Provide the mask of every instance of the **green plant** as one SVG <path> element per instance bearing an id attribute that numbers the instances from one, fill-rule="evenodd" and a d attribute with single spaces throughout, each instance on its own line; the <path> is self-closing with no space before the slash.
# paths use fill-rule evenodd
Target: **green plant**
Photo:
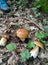
<path id="1" fill-rule="evenodd" d="M 25 61 L 28 59 L 29 59 L 30 55 L 30 54 L 29 50 L 22 50 L 21 55 L 22 60 Z"/>
<path id="2" fill-rule="evenodd" d="M 16 27 L 20 27 L 21 23 L 19 22 L 17 22 L 16 25 Z"/>
<path id="3" fill-rule="evenodd" d="M 10 44 L 6 45 L 6 48 L 10 51 L 17 49 L 16 48 L 16 43 L 8 43 Z"/>
<path id="4" fill-rule="evenodd" d="M 47 42 L 42 39 L 40 39 L 40 42 L 44 44 Z"/>
<path id="5" fill-rule="evenodd" d="M 42 39 L 45 38 L 47 35 L 48 37 L 48 34 L 41 31 L 37 31 L 35 34 L 35 35 L 40 41 L 41 42 L 44 44 L 47 43 Z"/>
<path id="6" fill-rule="evenodd" d="M 46 25 L 42 27 L 44 28 L 44 29 L 48 31 L 48 25 Z"/>
<path id="7" fill-rule="evenodd" d="M 34 44 L 34 41 L 33 43 L 30 39 L 27 44 L 27 47 L 29 48 L 33 48 L 37 45 Z"/>
<path id="8" fill-rule="evenodd" d="M 17 0 L 16 3 L 18 5 L 24 8 L 26 5 L 27 7 L 27 5 L 29 1 L 30 0 Z"/>
<path id="9" fill-rule="evenodd" d="M 26 30 L 30 31 L 30 28 L 27 24 L 25 27 Z"/>
<path id="10" fill-rule="evenodd" d="M 39 5 L 38 7 L 33 7 L 32 9 L 34 13 L 34 16 L 37 17 L 41 16 L 41 14 L 38 10 Z"/>
<path id="11" fill-rule="evenodd" d="M 35 34 L 36 37 L 40 39 L 44 38 L 44 37 L 48 36 L 48 34 L 41 31 L 37 31 Z"/>
<path id="12" fill-rule="evenodd" d="M 45 17 L 41 22 L 44 24 L 42 25 L 48 25 L 48 21 Z"/>
<path id="13" fill-rule="evenodd" d="M 48 12 L 48 0 L 35 0 L 34 5 L 36 7 L 41 6 L 38 8 L 40 8 L 46 12 Z"/>

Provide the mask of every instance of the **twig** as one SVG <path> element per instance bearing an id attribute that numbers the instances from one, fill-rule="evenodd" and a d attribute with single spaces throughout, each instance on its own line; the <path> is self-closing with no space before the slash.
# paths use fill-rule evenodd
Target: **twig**
<path id="1" fill-rule="evenodd" d="M 23 19 L 29 21 L 29 22 L 22 23 L 21 25 L 24 25 L 28 23 L 28 24 L 32 23 L 38 28 L 42 31 L 44 32 L 46 31 L 35 22 L 38 20 L 33 21 L 34 18 L 30 19 L 21 17 L 16 17 L 19 19 Z M 14 23 L 12 21 L 10 25 L 16 25 L 18 23 Z"/>
<path id="2" fill-rule="evenodd" d="M 35 22 L 38 20 L 32 21 L 34 18 L 33 19 L 23 18 L 26 19 L 28 21 L 31 21 L 29 22 L 28 22 L 28 24 L 32 23 L 37 27 L 44 32 L 46 31 Z M 23 24 L 27 24 L 27 23 L 23 23 Z"/>

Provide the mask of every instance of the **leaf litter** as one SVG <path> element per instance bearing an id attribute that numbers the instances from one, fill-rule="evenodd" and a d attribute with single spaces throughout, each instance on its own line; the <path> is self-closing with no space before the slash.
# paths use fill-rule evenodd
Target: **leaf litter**
<path id="1" fill-rule="evenodd" d="M 33 60 L 33 62 L 31 60 L 32 60 L 32 58 L 29 59 L 29 60 L 26 61 L 26 62 L 23 62 L 20 56 L 20 53 L 23 49 L 28 49 L 28 47 L 26 47 L 27 46 L 27 43 L 21 41 L 19 38 L 15 36 L 14 33 L 18 28 L 22 28 L 23 27 L 23 28 L 26 28 L 27 30 L 29 30 L 29 38 L 31 38 L 32 40 L 38 39 L 35 37 L 35 32 L 37 32 L 39 30 L 44 32 L 44 29 L 41 26 L 37 24 L 39 23 L 39 19 L 34 18 L 33 15 L 31 15 L 31 9 L 26 8 L 23 12 L 22 9 L 18 9 L 18 11 L 16 10 L 17 9 L 16 6 L 14 5 L 14 8 L 13 7 L 11 7 L 11 12 L 10 13 L 3 13 L 3 12 L 0 13 L 1 15 L 0 15 L 0 34 L 8 33 L 10 35 L 10 40 L 8 40 L 7 45 L 8 43 L 13 42 L 13 43 L 16 43 L 17 47 L 16 50 L 12 51 L 7 50 L 5 47 L 0 47 L 0 63 L 1 65 L 9 65 L 10 64 L 10 65 L 20 65 L 21 64 L 21 65 L 27 65 L 28 64 L 28 65 L 32 65 L 32 64 L 35 65 L 35 63 L 34 62 L 37 62 L 37 65 L 39 64 L 43 64 L 46 65 L 46 62 L 44 62 L 45 61 L 44 59 L 46 58 L 47 60 L 46 61 L 48 60 L 48 50 L 47 51 L 48 47 L 46 46 L 48 44 L 48 40 L 46 41 L 46 43 L 45 43 L 45 51 L 43 50 L 41 50 L 39 55 L 38 58 L 35 59 L 35 60 Z M 11 1 L 10 0 L 8 0 L 9 4 L 11 4 Z M 10 24 L 12 22 L 13 24 Z M 31 36 L 30 36 L 30 33 L 31 33 Z M 43 58 L 43 61 L 42 61 L 42 58 Z M 28 27 L 25 26 L 27 25 Z M 31 16 L 30 18 L 29 16 Z M 31 28 L 33 28 L 33 30 Z M 6 60 L 4 61 L 4 59 Z M 15 2 L 15 0 L 14 1 Z M 45 28 L 45 29 L 47 29 Z M 44 55 L 42 56 L 42 55 Z M 12 61 L 10 62 L 10 61 Z M 18 12 L 19 12 L 19 13 Z M 33 28 L 34 27 L 34 28 Z M 47 38 L 48 39 L 48 38 Z M 47 47 L 47 48 L 46 47 Z M 30 60 L 30 61 L 29 60 Z M 40 60 L 41 60 L 41 61 Z M 28 61 L 29 61 L 29 62 Z M 43 62 L 44 62 L 44 63 Z"/>

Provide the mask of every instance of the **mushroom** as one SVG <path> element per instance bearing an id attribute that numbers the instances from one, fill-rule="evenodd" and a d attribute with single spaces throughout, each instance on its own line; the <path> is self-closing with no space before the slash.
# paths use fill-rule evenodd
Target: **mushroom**
<path id="1" fill-rule="evenodd" d="M 33 58 L 36 58 L 39 52 L 39 48 L 40 46 L 43 50 L 44 48 L 44 47 L 42 43 L 36 40 L 35 42 L 34 40 L 34 44 L 36 44 L 35 48 L 33 48 L 30 52 L 32 58 L 33 55 Z"/>
<path id="2" fill-rule="evenodd" d="M 8 39 L 9 39 L 9 35 L 7 34 L 1 34 L 0 36 L 5 38 Z"/>
<path id="3" fill-rule="evenodd" d="M 41 48 L 44 49 L 44 48 L 43 44 L 39 41 L 35 40 L 34 43 L 35 44 Z"/>
<path id="4" fill-rule="evenodd" d="M 27 30 L 22 28 L 23 29 L 19 28 L 16 33 L 17 37 L 19 37 L 21 39 L 25 39 L 28 35 L 28 31 Z"/>
<path id="5" fill-rule="evenodd" d="M 1 34 L 0 36 L 2 37 L 0 41 L 0 46 L 5 46 L 6 43 L 9 38 L 9 35 L 7 34 Z"/>
<path id="6" fill-rule="evenodd" d="M 31 56 L 30 57 L 36 58 L 39 52 L 39 47 L 38 46 L 34 46 L 36 47 L 34 48 L 30 51 Z"/>

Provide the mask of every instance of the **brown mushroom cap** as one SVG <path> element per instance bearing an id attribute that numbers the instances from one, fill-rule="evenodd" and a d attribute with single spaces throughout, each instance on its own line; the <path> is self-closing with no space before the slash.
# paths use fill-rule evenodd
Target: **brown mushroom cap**
<path id="1" fill-rule="evenodd" d="M 22 39 L 27 37 L 28 35 L 28 31 L 25 29 L 18 29 L 16 33 L 17 37 L 21 38 Z"/>
<path id="2" fill-rule="evenodd" d="M 34 45 L 35 44 L 43 49 L 44 49 L 44 48 L 43 44 L 39 41 L 35 40 L 37 41 L 34 41 Z"/>
<path id="3" fill-rule="evenodd" d="M 9 35 L 7 34 L 1 34 L 0 36 L 5 38 L 8 39 L 9 39 Z"/>

